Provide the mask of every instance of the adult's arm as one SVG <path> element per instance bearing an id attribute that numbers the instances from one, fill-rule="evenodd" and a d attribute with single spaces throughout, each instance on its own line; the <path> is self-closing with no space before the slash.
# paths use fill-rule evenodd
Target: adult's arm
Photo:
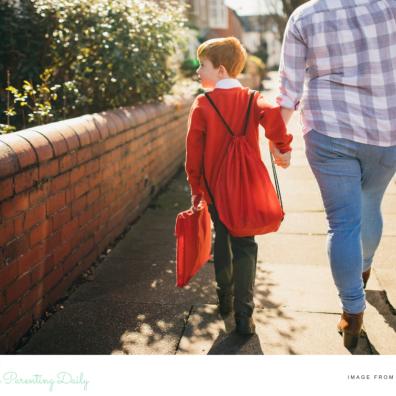
<path id="1" fill-rule="evenodd" d="M 279 69 L 280 81 L 280 94 L 277 99 L 277 103 L 282 107 L 282 117 L 287 125 L 294 111 L 298 109 L 300 102 L 302 96 L 305 76 L 307 52 L 307 46 L 303 36 L 301 27 L 297 18 L 296 11 L 290 18 L 287 24 L 282 45 L 281 56 Z"/>

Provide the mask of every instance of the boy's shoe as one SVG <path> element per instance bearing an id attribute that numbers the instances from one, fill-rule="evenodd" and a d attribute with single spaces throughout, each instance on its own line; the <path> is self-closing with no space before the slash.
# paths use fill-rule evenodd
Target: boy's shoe
<path id="1" fill-rule="evenodd" d="M 242 335 L 251 335 L 255 334 L 255 323 L 252 317 L 242 316 L 238 317 L 238 316 L 235 317 L 236 327 L 236 332 Z"/>

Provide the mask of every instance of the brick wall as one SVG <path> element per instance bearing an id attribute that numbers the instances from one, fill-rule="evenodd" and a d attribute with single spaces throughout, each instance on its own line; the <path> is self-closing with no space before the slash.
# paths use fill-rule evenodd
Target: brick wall
<path id="1" fill-rule="evenodd" d="M 105 249 L 145 208 L 153 195 L 173 176 L 184 160 L 184 143 L 187 119 L 190 103 L 185 103 L 176 107 L 163 104 L 121 109 L 67 120 L 6 135 L 0 136 L 0 353 L 12 351 L 16 343 L 42 314 L 48 306 L 56 302 L 77 277 L 88 268 Z"/>

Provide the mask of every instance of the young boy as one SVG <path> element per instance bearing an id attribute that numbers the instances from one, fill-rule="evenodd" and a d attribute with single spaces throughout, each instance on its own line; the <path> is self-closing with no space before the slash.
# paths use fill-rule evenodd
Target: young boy
<path id="1" fill-rule="evenodd" d="M 253 292 L 256 272 L 257 246 L 253 236 L 245 237 L 232 237 L 220 221 L 204 182 L 203 167 L 209 187 L 219 166 L 219 161 L 223 156 L 230 137 L 221 119 L 204 95 L 200 95 L 195 99 L 190 112 L 186 145 L 186 172 L 192 195 L 192 205 L 195 210 L 202 198 L 207 202 L 215 230 L 214 253 L 214 263 L 220 314 L 224 317 L 228 316 L 234 307 L 236 331 L 241 334 L 255 334 L 255 326 L 252 316 L 254 307 Z M 200 45 L 197 51 L 200 66 L 197 72 L 203 88 L 211 90 L 210 96 L 231 129 L 237 133 L 242 130 L 250 94 L 249 89 L 242 86 L 236 78 L 245 65 L 247 54 L 241 43 L 233 37 L 208 40 Z M 290 143 L 293 137 L 287 133 L 279 107 L 268 105 L 257 91 L 253 99 L 246 136 L 251 147 L 259 153 L 259 144 L 258 127 L 260 123 L 265 129 L 265 135 L 269 139 L 276 162 L 279 166 L 288 167 L 290 160 Z"/>

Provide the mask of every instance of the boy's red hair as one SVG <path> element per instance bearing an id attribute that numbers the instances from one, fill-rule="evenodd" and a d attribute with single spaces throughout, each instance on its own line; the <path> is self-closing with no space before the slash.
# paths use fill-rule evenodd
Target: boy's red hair
<path id="1" fill-rule="evenodd" d="M 206 58 L 210 60 L 215 68 L 217 68 L 221 65 L 223 65 L 227 71 L 230 77 L 236 78 L 243 69 L 246 62 L 247 54 L 245 49 L 237 38 L 233 37 L 228 37 L 224 38 L 219 38 L 208 40 L 201 44 L 197 50 L 197 56 L 199 60 Z"/>

